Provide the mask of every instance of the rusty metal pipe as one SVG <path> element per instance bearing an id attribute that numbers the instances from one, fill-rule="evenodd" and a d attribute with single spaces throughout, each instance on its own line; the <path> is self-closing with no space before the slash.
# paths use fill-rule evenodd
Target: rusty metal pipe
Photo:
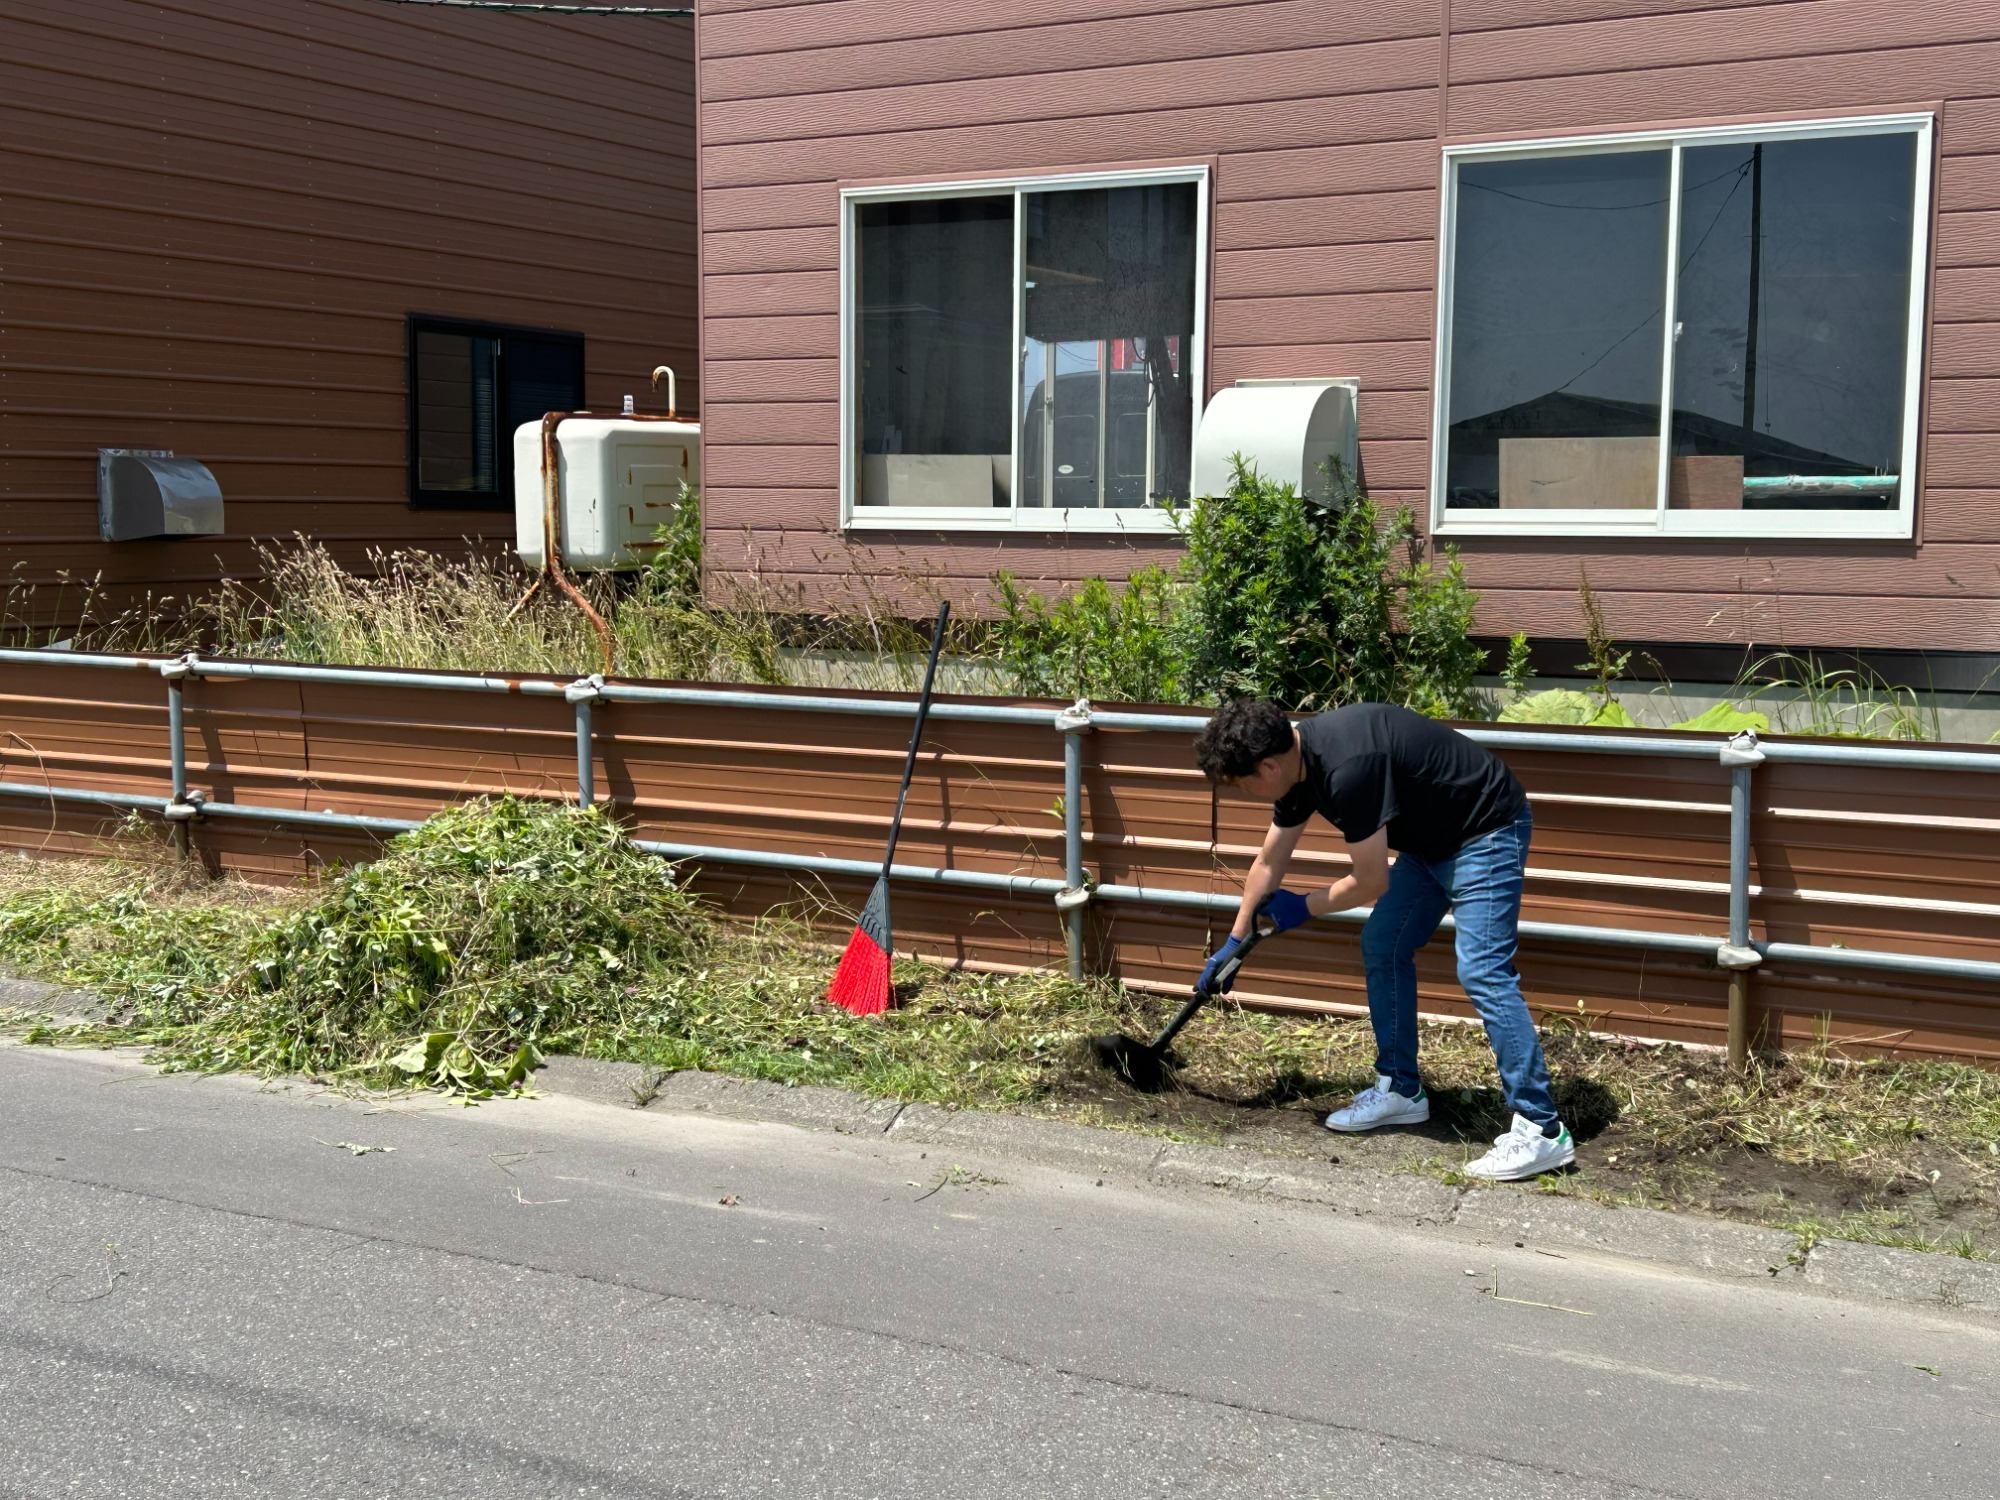
<path id="1" fill-rule="evenodd" d="M 543 569 L 511 611 L 509 618 L 517 616 L 537 594 L 544 579 L 553 579 L 559 589 L 573 601 L 591 623 L 599 638 L 604 674 L 614 671 L 614 641 L 607 623 L 563 569 L 560 553 L 561 474 L 557 432 L 564 420 L 593 415 L 586 411 L 545 413 L 541 425 L 541 471 L 543 495 Z"/>
<path id="2" fill-rule="evenodd" d="M 1751 1054 L 1751 1030 L 1750 970 L 1734 970 L 1729 973 L 1727 984 L 1727 1016 L 1726 1031 L 1728 1063 L 1732 1070 L 1741 1072 L 1747 1067 Z"/>
<path id="3" fill-rule="evenodd" d="M 564 421 L 595 416 L 589 410 L 546 412 L 541 423 L 541 471 L 543 495 L 543 570 L 510 612 L 509 620 L 518 615 L 536 595 L 545 579 L 553 579 L 560 590 L 571 599 L 590 621 L 600 640 L 603 673 L 608 676 L 614 672 L 614 639 L 605 620 L 571 579 L 562 564 L 560 544 L 562 486 L 558 430 Z M 654 385 L 663 371 L 669 378 L 669 411 L 664 415 L 653 413 L 622 413 L 619 420 L 667 422 L 676 421 L 672 370 L 664 365 L 654 371 Z"/>
<path id="4" fill-rule="evenodd" d="M 1731 767 L 1729 941 L 1732 948 L 1749 949 L 1751 945 L 1749 910 L 1751 782 L 1752 769 L 1748 764 Z M 1751 971 L 1746 967 L 1731 970 L 1728 985 L 1727 1038 L 1729 1064 L 1738 1071 L 1747 1066 L 1752 1048 Z"/>

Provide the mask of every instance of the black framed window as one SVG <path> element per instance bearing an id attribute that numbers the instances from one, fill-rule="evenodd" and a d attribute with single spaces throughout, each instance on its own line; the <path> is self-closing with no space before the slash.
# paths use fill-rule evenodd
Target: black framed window
<path id="1" fill-rule="evenodd" d="M 505 509 L 513 504 L 512 436 L 517 427 L 550 411 L 575 410 L 584 405 L 584 337 L 578 333 L 412 315 L 407 320 L 409 491 L 412 506 Z"/>

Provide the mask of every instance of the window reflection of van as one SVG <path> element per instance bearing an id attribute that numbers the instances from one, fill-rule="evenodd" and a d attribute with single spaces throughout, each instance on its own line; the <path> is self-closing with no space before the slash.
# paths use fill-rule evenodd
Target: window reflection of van
<path id="1" fill-rule="evenodd" d="M 1154 429 L 1150 374 L 1143 367 L 1129 370 L 1087 370 L 1057 375 L 1052 401 L 1045 381 L 1039 381 L 1026 393 L 1021 454 L 1023 505 L 1040 506 L 1052 503 L 1056 507 L 1141 507 L 1153 499 Z"/>

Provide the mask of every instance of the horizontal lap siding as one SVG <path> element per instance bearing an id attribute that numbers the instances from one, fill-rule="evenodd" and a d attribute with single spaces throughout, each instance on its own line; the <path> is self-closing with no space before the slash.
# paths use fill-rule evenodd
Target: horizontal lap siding
<path id="1" fill-rule="evenodd" d="M 224 0 L 21 0 L 0 17 L 0 170 L 10 207 L 0 317 L 0 546 L 24 586 L 9 604 L 16 614 L 68 623 L 81 592 L 56 580 L 100 575 L 114 598 L 198 592 L 225 577 L 258 574 L 257 546 L 307 533 L 355 567 L 380 545 L 450 550 L 511 534 L 511 518 L 484 511 L 413 511 L 407 506 L 404 317 L 412 311 L 583 331 L 592 405 L 646 392 L 646 373 L 663 361 L 681 370 L 683 405 L 698 403 L 692 33 L 685 23 L 429 13 L 356 0 L 250 7 Z M 96 541 L 95 450 L 100 446 L 166 447 L 209 464 L 224 491 L 228 536 L 106 546 Z"/>
<path id="2" fill-rule="evenodd" d="M 1913 12 L 1872 0 L 1453 0 L 1447 90 L 1440 101 L 1439 9 L 1431 3 L 1342 10 L 1295 0 L 1038 0 L 992 13 L 891 0 L 785 4 L 722 0 L 702 12 L 704 337 L 711 401 L 707 471 L 710 533 L 721 571 L 831 589 L 844 568 L 932 572 L 969 603 L 996 567 L 1061 581 L 1172 558 L 1172 542 L 924 533 L 838 537 L 838 187 L 842 184 L 1183 161 L 1213 165 L 1209 388 L 1256 377 L 1355 375 L 1361 380 L 1362 477 L 1379 500 L 1425 509 L 1428 489 L 1440 142 L 1692 122 L 1942 106 L 1920 542 L 1901 544 L 1466 539 L 1461 545 L 1488 632 L 1581 633 L 1575 589 L 1586 566 L 1615 629 L 1633 638 L 2000 649 L 2000 94 L 2000 23 L 1987 0 L 1951 0 Z"/>
<path id="3" fill-rule="evenodd" d="M 1211 384 L 1259 374 L 1358 373 L 1368 394 L 1366 476 L 1379 495 L 1417 501 L 1425 462 L 1435 213 L 1436 9 L 1426 4 L 1341 12 L 1309 0 L 1103 5 L 1046 0 L 1007 9 L 1005 24 L 963 10 L 835 2 L 783 9 L 707 7 L 702 14 L 704 349 L 709 401 L 705 469 L 712 562 L 724 576 L 788 581 L 824 598 L 844 590 L 846 570 L 877 571 L 890 581 L 925 574 L 966 604 L 985 604 L 993 570 L 1056 583 L 1092 572 L 1115 576 L 1178 556 L 1171 537 L 958 536 L 931 531 L 838 535 L 838 186 L 843 181 L 1061 169 L 1139 161 L 1214 161 Z M 1322 294 L 1313 306 L 1296 301 L 1302 286 Z"/>

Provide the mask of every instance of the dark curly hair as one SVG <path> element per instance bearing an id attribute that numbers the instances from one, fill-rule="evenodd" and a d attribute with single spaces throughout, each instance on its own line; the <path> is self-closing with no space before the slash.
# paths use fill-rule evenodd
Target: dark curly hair
<path id="1" fill-rule="evenodd" d="M 1268 700 L 1244 698 L 1230 701 L 1217 710 L 1195 743 L 1196 762 L 1213 783 L 1231 781 L 1253 774 L 1261 760 L 1284 753 L 1293 746 L 1295 733 L 1288 717 L 1278 705 Z"/>

